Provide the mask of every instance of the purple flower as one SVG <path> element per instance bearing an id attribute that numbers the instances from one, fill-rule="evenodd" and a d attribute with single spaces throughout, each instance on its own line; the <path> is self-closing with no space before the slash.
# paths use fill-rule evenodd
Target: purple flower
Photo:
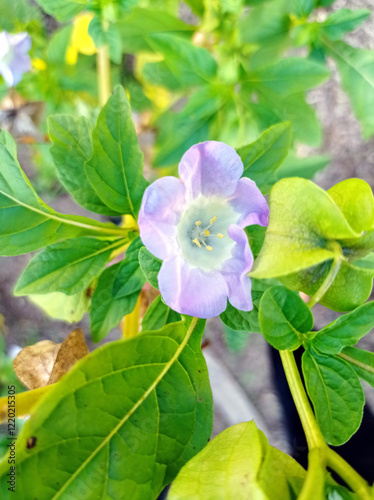
<path id="1" fill-rule="evenodd" d="M 167 305 L 180 313 L 203 318 L 217 316 L 226 309 L 228 299 L 233 306 L 241 310 L 248 311 L 252 309 L 251 290 L 251 281 L 247 274 L 252 267 L 253 257 L 244 228 L 252 224 L 267 225 L 269 210 L 265 199 L 253 181 L 247 178 L 241 178 L 244 169 L 240 158 L 232 147 L 220 142 L 210 141 L 192 146 L 184 155 L 179 165 L 180 179 L 173 177 L 164 177 L 154 182 L 145 191 L 139 215 L 140 236 L 148 250 L 163 261 L 158 277 L 160 292 Z"/>
<path id="2" fill-rule="evenodd" d="M 23 74 L 31 69 L 31 61 L 28 52 L 31 47 L 31 37 L 25 32 L 14 34 L 10 34 L 4 31 L 0 33 L 0 73 L 9 87 L 16 85 L 21 81 Z"/>

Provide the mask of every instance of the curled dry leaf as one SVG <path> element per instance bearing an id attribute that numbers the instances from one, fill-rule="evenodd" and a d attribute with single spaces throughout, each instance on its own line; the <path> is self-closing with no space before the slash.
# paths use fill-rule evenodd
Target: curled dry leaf
<path id="1" fill-rule="evenodd" d="M 30 389 L 35 389 L 56 382 L 67 372 L 74 366 L 77 361 L 86 355 L 89 351 L 85 341 L 84 335 L 82 329 L 74 329 L 68 336 L 62 344 L 57 344 L 51 341 L 47 340 L 39 342 L 34 345 L 25 347 L 17 356 L 14 361 L 14 369 L 19 379 Z"/>

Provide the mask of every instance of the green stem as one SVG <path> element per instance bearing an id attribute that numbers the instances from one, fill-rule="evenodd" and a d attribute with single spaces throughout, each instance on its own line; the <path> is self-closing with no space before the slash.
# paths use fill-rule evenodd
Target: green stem
<path id="1" fill-rule="evenodd" d="M 324 483 L 326 460 L 326 456 L 325 449 L 313 448 L 308 455 L 308 471 L 301 491 L 298 500 L 319 500 L 324 498 Z"/>
<path id="2" fill-rule="evenodd" d="M 283 366 L 290 390 L 300 418 L 306 437 L 309 449 L 316 448 L 324 448 L 326 444 L 318 426 L 311 408 L 295 361 L 293 353 L 288 350 L 280 350 L 280 354 Z"/>
<path id="3" fill-rule="evenodd" d="M 99 103 L 101 107 L 105 105 L 110 96 L 111 92 L 111 81 L 110 68 L 109 51 L 107 45 L 102 45 L 104 46 L 98 47 L 97 58 L 97 71 L 98 79 L 99 99 Z M 107 23 L 105 23 L 103 27 L 105 31 L 108 28 Z"/>
<path id="4" fill-rule="evenodd" d="M 334 451 L 327 447 L 327 465 L 337 473 L 348 485 L 357 495 L 360 500 L 372 500 L 372 497 L 369 485 L 343 458 Z"/>
<path id="5" fill-rule="evenodd" d="M 311 298 L 307 304 L 309 308 L 312 308 L 315 304 L 319 302 L 327 291 L 335 279 L 336 276 L 339 271 L 342 261 L 340 256 L 337 258 L 335 258 L 329 271 L 326 277 L 321 286 L 317 291 Z"/>

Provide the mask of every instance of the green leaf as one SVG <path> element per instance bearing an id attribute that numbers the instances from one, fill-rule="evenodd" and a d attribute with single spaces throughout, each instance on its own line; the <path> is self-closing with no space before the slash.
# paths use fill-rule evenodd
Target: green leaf
<path id="1" fill-rule="evenodd" d="M 342 9 L 332 13 L 321 25 L 323 34 L 324 34 L 331 40 L 339 40 L 347 33 L 355 29 L 370 16 L 371 12 L 365 9 L 352 10 L 350 9 Z"/>
<path id="2" fill-rule="evenodd" d="M 279 167 L 287 156 L 291 143 L 291 126 L 290 122 L 284 122 L 273 126 L 261 134 L 261 136 L 254 142 L 246 146 L 239 148 L 237 151 L 243 162 L 244 168 L 243 176 L 248 177 L 255 181 L 257 185 L 265 195 L 268 193 L 271 187 L 276 181 L 276 172 Z"/>
<path id="3" fill-rule="evenodd" d="M 245 499 L 256 499 L 289 500 L 293 499 L 291 483 L 297 482 L 299 491 L 305 476 L 305 471 L 296 461 L 284 453 L 270 446 L 264 434 L 256 428 L 255 421 L 238 424 L 225 430 L 212 440 L 206 447 L 184 466 L 173 483 L 168 495 L 169 500 L 183 500 L 187 499 L 202 500 L 213 500 L 226 498 Z"/>
<path id="4" fill-rule="evenodd" d="M 310 156 L 303 158 L 298 157 L 291 152 L 289 155 L 278 169 L 276 175 L 278 180 L 288 177 L 300 177 L 308 179 L 312 179 L 316 173 L 324 169 L 330 161 L 330 157 L 326 155 Z"/>
<path id="5" fill-rule="evenodd" d="M 20 25 L 24 25 L 32 21 L 40 20 L 41 17 L 39 9 L 32 5 L 26 0 L 19 0 L 16 2 L 10 2 L 7 0 L 0 0 L 0 27 L 2 30 L 10 32 L 19 31 Z"/>
<path id="6" fill-rule="evenodd" d="M 162 265 L 162 261 L 154 256 L 144 247 L 139 250 L 139 263 L 142 270 L 147 280 L 153 287 L 158 289 L 158 274 Z"/>
<path id="7" fill-rule="evenodd" d="M 246 234 L 247 234 L 251 250 L 255 259 L 257 257 L 263 245 L 266 231 L 267 227 L 253 224 L 254 225 L 248 226 L 245 230 Z"/>
<path id="8" fill-rule="evenodd" d="M 92 306 L 90 315 L 91 321 L 91 330 L 94 343 L 102 340 L 109 332 L 112 328 L 116 327 L 124 316 L 132 312 L 135 306 L 142 287 L 144 286 L 145 279 L 138 263 L 139 239 L 136 239 L 130 246 L 123 261 L 108 268 L 100 275 L 97 286 L 92 298 Z"/>
<path id="9" fill-rule="evenodd" d="M 149 35 L 153 35 L 163 33 L 176 34 L 188 36 L 196 27 L 184 23 L 177 18 L 164 11 L 160 11 L 141 8 L 133 8 L 127 13 L 122 14 L 117 26 L 120 30 L 124 52 L 129 53 L 136 53 L 140 51 L 153 51 L 148 43 L 149 39 Z"/>
<path id="10" fill-rule="evenodd" d="M 113 93 L 100 113 L 95 127 L 92 134 L 93 146 L 93 155 L 85 165 L 86 173 L 90 182 L 98 195 L 108 207 L 117 212 L 124 214 L 130 214 L 136 218 L 147 183 L 142 174 L 143 155 L 139 147 L 134 125 L 131 116 L 131 110 L 125 92 L 121 86 L 117 86 Z"/>
<path id="11" fill-rule="evenodd" d="M 291 8 L 292 8 L 291 12 L 295 14 L 299 17 L 306 17 L 312 12 L 315 7 L 315 0 L 292 0 L 291 3 Z"/>
<path id="12" fill-rule="evenodd" d="M 97 277 L 103 270 L 113 251 L 126 243 L 125 238 L 114 242 L 85 237 L 59 242 L 49 246 L 32 259 L 22 274 L 15 288 L 15 295 L 42 294 L 53 292 L 61 292 L 67 295 L 73 295 L 89 286 L 93 279 Z"/>
<path id="13" fill-rule="evenodd" d="M 374 300 L 356 309 L 352 312 L 341 316 L 336 320 L 325 327 L 313 338 L 312 343 L 313 347 L 325 354 L 337 354 L 346 346 L 350 346 L 355 344 L 374 327 Z"/>
<path id="14" fill-rule="evenodd" d="M 207 370 L 201 350 L 201 338 L 205 322 L 199 321 L 196 326 L 194 322 L 187 327 L 186 322 L 172 323 L 161 330 L 141 334 L 134 339 L 109 343 L 81 360 L 40 402 L 17 439 L 17 496 L 27 498 L 31 490 L 36 498 L 78 498 L 83 493 L 94 499 L 120 498 L 143 499 L 157 498 L 163 487 L 172 481 L 181 467 L 207 443 L 212 429 L 212 401 Z M 2 497 L 7 496 L 9 464 L 5 458 L 0 465 L 0 490 Z M 31 435 L 36 438 L 36 445 L 29 449 L 26 444 Z"/>
<path id="15" fill-rule="evenodd" d="M 29 295 L 28 298 L 35 304 L 43 310 L 46 314 L 55 319 L 59 319 L 68 323 L 75 323 L 80 321 L 84 315 L 90 309 L 92 290 L 90 287 L 88 289 L 77 293 L 77 294 L 68 296 L 60 292 L 53 292 L 46 295 L 44 294 L 37 294 Z"/>
<path id="16" fill-rule="evenodd" d="M 346 347 L 339 353 L 339 357 L 348 362 L 352 366 L 359 377 L 367 382 L 374 387 L 374 353 L 367 351 L 354 347 Z"/>
<path id="17" fill-rule="evenodd" d="M 302 93 L 293 94 L 286 97 L 281 97 L 275 93 L 269 91 L 258 96 L 259 102 L 247 104 L 247 107 L 256 115 L 261 127 L 269 127 L 270 125 L 289 120 L 292 124 L 292 133 L 294 140 L 313 146 L 319 146 L 322 138 L 322 131 L 321 126 L 314 109 L 306 102 L 305 95 Z"/>
<path id="18" fill-rule="evenodd" d="M 268 289 L 262 296 L 259 306 L 259 313 L 258 317 L 261 331 L 267 341 L 275 348 L 279 350 L 290 349 L 296 349 L 302 343 L 303 335 L 309 332 L 313 327 L 313 315 L 307 306 L 297 293 L 291 291 L 284 287 L 276 286 Z"/>
<path id="19" fill-rule="evenodd" d="M 49 133 L 53 144 L 50 151 L 57 168 L 59 179 L 74 198 L 76 202 L 85 208 L 94 212 L 106 215 L 117 215 L 122 213 L 111 209 L 101 200 L 91 185 L 87 177 L 84 167 L 85 162 L 92 156 L 92 145 L 91 136 L 92 128 L 88 120 L 84 117 L 75 117 L 67 115 L 55 115 L 48 118 Z"/>
<path id="20" fill-rule="evenodd" d="M 71 24 L 60 29 L 55 32 L 51 38 L 48 45 L 46 61 L 51 64 L 62 65 L 66 65 L 66 52 L 71 41 L 72 33 L 73 29 L 73 25 Z"/>
<path id="21" fill-rule="evenodd" d="M 125 258 L 122 262 L 113 286 L 113 295 L 115 299 L 138 293 L 144 285 L 146 281 L 139 264 L 139 250 L 144 247 L 139 237 L 137 237 L 131 244 L 127 250 Z"/>
<path id="22" fill-rule="evenodd" d="M 142 321 L 142 331 L 151 330 L 156 330 L 161 328 L 170 323 L 176 322 L 181 320 L 180 314 L 169 308 L 162 300 L 161 296 L 158 295 L 148 308 L 146 313 Z"/>
<path id="23" fill-rule="evenodd" d="M 341 359 L 331 356 L 322 356 L 310 350 L 304 353 L 302 359 L 302 367 L 307 390 L 313 404 L 318 424 L 327 442 L 332 445 L 337 446 L 346 442 L 358 429 L 362 419 L 364 396 L 359 379 L 354 370 L 350 365 Z"/>
<path id="24" fill-rule="evenodd" d="M 217 71 L 217 64 L 215 60 L 208 50 L 202 47 L 197 47 L 190 42 L 182 38 L 165 33 L 160 34 L 155 34 L 147 38 L 147 42 L 156 53 L 161 53 L 165 59 L 165 64 L 177 81 L 183 84 L 183 88 L 205 84 L 213 79 Z"/>
<path id="25" fill-rule="evenodd" d="M 116 64 L 120 64 L 122 60 L 122 42 L 120 33 L 116 25 L 112 23 L 108 25 L 107 29 L 104 29 L 101 18 L 96 16 L 90 21 L 88 32 L 94 41 L 96 47 L 100 47 L 106 45 L 108 46 L 110 59 Z"/>
<path id="26" fill-rule="evenodd" d="M 294 57 L 282 59 L 271 66 L 266 67 L 249 75 L 248 76 L 247 82 L 260 91 L 270 91 L 280 97 L 309 90 L 323 82 L 329 76 L 329 72 L 324 65 L 318 63 L 304 58 Z"/>
<path id="27" fill-rule="evenodd" d="M 193 145 L 199 142 L 206 141 L 209 137 L 209 129 L 212 119 L 223 105 L 225 101 L 225 97 L 222 92 L 222 88 L 213 86 L 208 86 L 199 90 L 192 95 L 183 110 L 179 113 L 168 112 L 161 116 L 157 123 L 160 129 L 159 135 L 157 139 L 157 153 L 154 160 L 154 166 L 159 167 L 171 165 L 179 162 L 184 153 Z M 177 134 L 174 132 L 178 130 Z"/>
<path id="28" fill-rule="evenodd" d="M 276 280 L 261 280 L 251 279 L 252 285 L 251 292 L 253 304 L 253 309 L 250 311 L 242 311 L 234 308 L 229 302 L 225 311 L 220 316 L 221 320 L 226 326 L 235 331 L 244 331 L 256 333 L 261 333 L 261 332 L 258 320 L 258 309 L 261 297 L 266 290 L 271 286 L 277 285 L 280 283 Z"/>
<path id="29" fill-rule="evenodd" d="M 37 195 L 21 168 L 17 160 L 15 143 L 10 134 L 4 130 L 0 134 L 0 162 L 1 166 L 0 179 L 0 255 L 17 255 L 33 251 L 63 239 L 81 236 L 105 236 L 126 235 L 127 231 L 118 228 L 113 224 L 104 224 L 85 217 L 71 216 L 57 213 L 45 204 Z"/>
<path id="30" fill-rule="evenodd" d="M 354 232 L 344 217 L 340 209 L 326 192 L 310 181 L 299 178 L 291 178 L 278 181 L 273 188 L 269 196 L 270 212 L 270 218 L 264 244 L 250 275 L 258 279 L 283 276 L 300 271 L 335 257 L 337 250 L 335 240 L 341 240 L 359 237 L 359 233 Z"/>
<path id="31" fill-rule="evenodd" d="M 327 191 L 329 195 L 335 202 L 352 228 L 357 232 L 368 231 L 374 227 L 374 197 L 370 185 L 362 179 L 353 178 L 347 179 L 335 185 Z"/>
<path id="32" fill-rule="evenodd" d="M 374 52 L 371 50 L 363 50 L 354 48 L 342 42 L 330 42 L 325 39 L 324 43 L 329 55 L 336 61 L 341 79 L 343 88 L 350 98 L 354 113 L 360 122 L 362 129 L 362 134 L 365 139 L 371 137 L 374 133 L 374 114 L 372 110 L 374 106 Z"/>
<path id="33" fill-rule="evenodd" d="M 67 21 L 74 17 L 85 9 L 88 4 L 88 2 L 84 0 L 36 0 L 38 4 L 42 7 L 44 11 L 57 19 L 58 21 L 63 22 Z"/>
<path id="34" fill-rule="evenodd" d="M 234 330 L 230 328 L 226 325 L 224 325 L 223 332 L 223 338 L 226 346 L 231 352 L 236 353 L 241 352 L 248 343 L 251 336 L 251 333 L 247 331 L 242 331 Z"/>

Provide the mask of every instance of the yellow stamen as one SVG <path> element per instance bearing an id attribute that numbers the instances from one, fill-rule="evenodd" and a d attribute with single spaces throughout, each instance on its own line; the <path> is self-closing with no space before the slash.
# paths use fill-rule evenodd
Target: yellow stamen
<path id="1" fill-rule="evenodd" d="M 206 230 L 205 230 L 204 234 L 205 236 L 209 236 L 210 235 L 210 231 L 208 229 Z"/>
<path id="2" fill-rule="evenodd" d="M 195 222 L 196 226 L 200 226 L 202 222 L 201 221 L 197 221 Z"/>
<path id="3" fill-rule="evenodd" d="M 206 250 L 212 251 L 214 249 L 210 246 L 206 246 L 206 248 L 205 246 Z"/>
<path id="4" fill-rule="evenodd" d="M 216 237 L 221 239 L 224 238 L 224 235 L 220 233 L 218 233 L 217 232 Z"/>
<path id="5" fill-rule="evenodd" d="M 217 219 L 217 216 L 214 216 L 211 220 L 210 218 L 210 222 L 211 226 Z"/>
<path id="6" fill-rule="evenodd" d="M 200 249 L 201 247 L 201 245 L 197 238 L 196 238 L 193 240 L 191 241 L 196 244 Z"/>

